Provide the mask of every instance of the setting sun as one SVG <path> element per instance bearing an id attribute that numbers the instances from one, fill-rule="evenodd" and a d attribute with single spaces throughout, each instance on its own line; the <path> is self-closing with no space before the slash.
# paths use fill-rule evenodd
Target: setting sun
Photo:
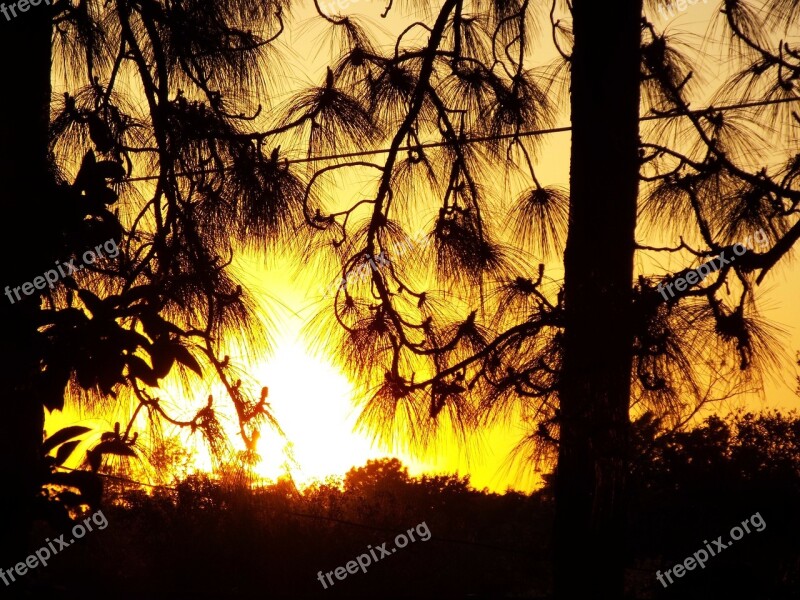
<path id="1" fill-rule="evenodd" d="M 297 341 L 280 344 L 275 355 L 258 373 L 259 378 L 269 385 L 269 398 L 273 413 L 286 435 L 286 440 L 273 431 L 265 429 L 257 450 L 262 458 L 257 470 L 262 476 L 273 479 L 285 473 L 287 465 L 297 485 L 303 485 L 314 479 L 321 480 L 330 475 L 342 474 L 354 466 L 364 464 L 368 458 L 375 458 L 379 453 L 372 450 L 369 441 L 364 437 L 351 432 L 357 415 L 352 404 L 353 386 L 342 372 L 322 359 L 311 356 Z"/>

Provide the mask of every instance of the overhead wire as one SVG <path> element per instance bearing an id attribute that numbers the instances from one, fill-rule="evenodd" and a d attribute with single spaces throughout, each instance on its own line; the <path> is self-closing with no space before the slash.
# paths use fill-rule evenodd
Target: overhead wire
<path id="1" fill-rule="evenodd" d="M 710 106 L 681 113 L 647 115 L 640 118 L 640 121 L 647 121 L 686 117 L 690 115 L 699 115 L 710 112 L 720 112 L 780 104 L 800 101 L 800 96 L 796 97 L 756 101 L 718 106 Z M 465 144 L 480 143 L 540 135 L 546 135 L 571 131 L 572 126 L 560 126 L 558 127 L 529 130 L 513 133 L 463 138 L 458 142 Z M 363 150 L 344 153 L 284 159 L 285 164 L 298 164 L 369 156 L 389 153 L 391 148 L 379 148 L 370 150 Z M 397 151 L 411 151 L 448 146 L 452 142 L 438 141 L 399 147 Z M 215 168 L 177 173 L 177 176 L 184 177 L 206 173 L 220 172 L 224 169 Z M 157 180 L 159 176 L 142 176 L 125 179 L 124 183 Z"/>

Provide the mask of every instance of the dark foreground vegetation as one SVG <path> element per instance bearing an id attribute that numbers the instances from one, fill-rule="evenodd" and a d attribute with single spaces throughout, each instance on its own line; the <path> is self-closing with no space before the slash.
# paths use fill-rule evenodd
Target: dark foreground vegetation
<path id="1" fill-rule="evenodd" d="M 171 487 L 147 491 L 109 482 L 103 509 L 110 525 L 103 531 L 93 532 L 57 556 L 47 568 L 36 568 L 2 594 L 57 598 L 428 598 L 548 598 L 551 592 L 550 566 L 553 505 L 550 485 L 531 495 L 512 492 L 501 495 L 471 489 L 468 479 L 451 476 L 411 478 L 398 460 L 374 461 L 350 471 L 340 485 L 320 484 L 301 493 L 288 481 L 252 490 L 232 473 L 217 479 L 195 474 Z M 800 417 L 769 414 L 739 415 L 726 421 L 713 417 L 689 432 L 665 433 L 660 422 L 648 417 L 636 421 L 636 464 L 632 477 L 630 539 L 626 585 L 628 598 L 699 598 L 797 599 L 800 586 Z M 665 590 L 655 579 L 655 570 L 671 568 L 704 545 L 758 511 L 767 528 L 749 534 Z M 430 540 L 416 542 L 324 590 L 316 573 L 334 570 L 384 542 L 392 548 L 394 536 L 424 521 L 432 533 Z M 41 522 L 30 543 L 33 550 L 59 534 Z"/>

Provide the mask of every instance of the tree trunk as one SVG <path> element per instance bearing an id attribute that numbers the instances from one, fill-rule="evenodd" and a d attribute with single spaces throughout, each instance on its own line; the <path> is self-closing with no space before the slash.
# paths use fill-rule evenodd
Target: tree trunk
<path id="1" fill-rule="evenodd" d="M 2 221 L 0 239 L 4 259 L 0 307 L 0 392 L 3 404 L 0 422 L 0 473 L 7 516 L 0 546 L 0 568 L 10 568 L 28 555 L 27 542 L 33 515 L 33 501 L 39 485 L 41 444 L 44 419 L 42 402 L 33 389 L 39 369 L 35 341 L 35 317 L 39 306 L 35 295 L 12 303 L 4 291 L 31 281 L 40 274 L 58 227 L 52 215 L 53 189 L 47 149 L 50 98 L 51 44 L 51 8 L 43 3 L 7 22 L 2 22 L 0 76 L 5 86 L 0 98 L 0 183 L 6 214 Z"/>
<path id="2" fill-rule="evenodd" d="M 557 599 L 622 599 L 624 587 L 625 544 L 625 482 L 630 423 L 628 414 L 632 360 L 631 312 L 634 246 L 638 187 L 638 134 L 640 70 L 640 21 L 643 0 L 608 2 L 575 0 L 573 6 L 575 43 L 571 67 L 571 104 L 572 134 L 569 229 L 565 255 L 565 324 L 563 377 L 560 390 L 561 415 L 560 446 L 556 477 L 555 591 Z"/>

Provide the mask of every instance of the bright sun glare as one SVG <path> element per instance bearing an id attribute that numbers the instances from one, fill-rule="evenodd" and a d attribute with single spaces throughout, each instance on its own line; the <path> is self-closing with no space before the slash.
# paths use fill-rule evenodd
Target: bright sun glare
<path id="1" fill-rule="evenodd" d="M 343 474 L 351 468 L 365 463 L 367 459 L 386 455 L 371 448 L 371 444 L 364 435 L 352 432 L 358 410 L 353 404 L 353 386 L 343 372 L 329 363 L 308 353 L 299 341 L 280 344 L 277 352 L 258 373 L 258 379 L 269 387 L 269 400 L 274 415 L 286 435 L 287 440 L 265 427 L 257 450 L 263 458 L 256 471 L 264 477 L 275 479 L 286 472 L 287 463 L 297 485 L 304 485 L 315 479 L 321 480 L 330 475 Z M 287 450 L 294 461 L 288 462 Z"/>

